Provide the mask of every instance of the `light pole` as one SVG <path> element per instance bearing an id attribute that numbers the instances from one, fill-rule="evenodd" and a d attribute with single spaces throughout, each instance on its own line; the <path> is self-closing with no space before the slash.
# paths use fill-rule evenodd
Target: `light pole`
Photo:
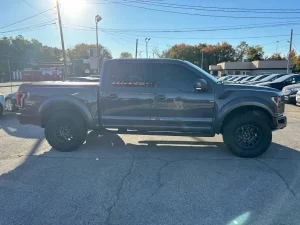
<path id="1" fill-rule="evenodd" d="M 149 42 L 151 38 L 145 38 L 146 46 L 146 58 L 148 58 L 148 42 Z"/>
<path id="2" fill-rule="evenodd" d="M 96 32 L 96 41 L 97 45 L 96 43 L 97 47 L 97 68 L 98 74 L 100 73 L 99 68 L 99 49 L 98 34 L 98 22 L 102 20 L 101 16 L 97 15 L 95 16 Z"/>
<path id="3" fill-rule="evenodd" d="M 64 78 L 68 77 L 68 73 L 67 66 L 66 56 L 64 42 L 63 32 L 62 28 L 62 24 L 60 10 L 59 0 L 57 0 L 56 3 L 57 10 L 59 23 L 60 31 L 61 41 L 63 57 L 64 69 Z"/>

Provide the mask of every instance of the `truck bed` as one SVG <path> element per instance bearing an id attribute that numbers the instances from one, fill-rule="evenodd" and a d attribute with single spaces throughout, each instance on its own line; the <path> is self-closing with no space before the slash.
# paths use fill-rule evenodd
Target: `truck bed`
<path id="1" fill-rule="evenodd" d="M 53 81 L 45 81 L 43 82 L 36 82 L 20 85 L 19 90 L 20 93 L 26 95 L 23 102 L 19 100 L 19 118 L 21 123 L 26 123 L 44 126 L 40 118 L 42 114 L 46 114 L 50 116 L 62 110 L 62 108 L 71 112 L 75 110 L 69 106 L 74 105 L 85 112 L 85 116 L 89 118 L 88 126 L 91 127 L 98 126 L 98 110 L 97 105 L 98 99 L 99 83 L 93 82 L 75 82 Z"/>

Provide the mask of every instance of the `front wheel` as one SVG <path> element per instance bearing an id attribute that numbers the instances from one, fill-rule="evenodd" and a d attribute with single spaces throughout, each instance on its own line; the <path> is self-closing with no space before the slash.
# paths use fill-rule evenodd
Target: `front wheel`
<path id="1" fill-rule="evenodd" d="M 62 152 L 67 152 L 75 150 L 83 144 L 86 139 L 87 133 L 87 129 L 84 120 L 80 116 L 75 114 L 71 112 L 67 113 L 63 112 L 65 113 L 60 113 L 52 116 L 47 122 L 45 128 L 45 136 L 49 144 L 55 149 Z"/>
<path id="2" fill-rule="evenodd" d="M 234 154 L 241 157 L 246 158 L 250 158 L 257 157 L 264 153 L 269 147 L 271 143 L 272 139 L 272 131 L 269 125 L 268 120 L 266 117 L 252 113 L 247 113 L 244 115 L 240 115 L 234 118 L 230 122 L 225 125 L 223 132 L 223 139 L 225 144 L 230 150 Z"/>

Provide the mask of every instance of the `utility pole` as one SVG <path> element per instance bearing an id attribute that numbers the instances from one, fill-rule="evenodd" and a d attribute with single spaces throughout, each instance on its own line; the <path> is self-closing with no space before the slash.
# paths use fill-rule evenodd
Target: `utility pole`
<path id="1" fill-rule="evenodd" d="M 289 74 L 290 68 L 290 63 L 291 59 L 290 58 L 292 49 L 292 45 L 293 33 L 293 29 L 291 29 L 290 41 L 289 42 L 290 44 L 288 56 L 287 70 L 287 74 Z"/>
<path id="2" fill-rule="evenodd" d="M 8 59 L 8 68 L 10 80 L 11 88 L 11 94 L 12 92 L 12 85 L 11 72 L 10 66 L 10 62 Z"/>
<path id="3" fill-rule="evenodd" d="M 276 53 L 278 54 L 278 45 L 279 41 L 277 41 Z"/>
<path id="4" fill-rule="evenodd" d="M 148 42 L 149 42 L 151 38 L 145 38 L 146 46 L 146 58 L 148 58 Z"/>
<path id="5" fill-rule="evenodd" d="M 60 11 L 60 9 L 59 0 L 56 0 L 57 6 L 58 17 L 60 30 L 61 42 L 63 55 L 64 71 L 64 76 L 65 76 L 64 78 L 68 77 L 67 65 L 66 58 L 65 48 L 64 44 L 64 40 L 62 26 Z"/>
<path id="6" fill-rule="evenodd" d="M 154 58 L 154 51 L 153 53 L 153 60 Z"/>
<path id="7" fill-rule="evenodd" d="M 203 69 L 203 50 L 201 51 L 202 53 L 201 65 L 201 69 Z"/>
<path id="8" fill-rule="evenodd" d="M 97 15 L 95 16 L 96 30 L 96 37 L 97 53 L 97 70 L 99 75 L 100 73 L 100 68 L 99 61 L 100 55 L 99 48 L 98 33 L 98 22 L 102 20 L 101 16 Z"/>
<path id="9" fill-rule="evenodd" d="M 136 39 L 136 45 L 135 58 L 137 58 L 138 46 L 138 39 Z"/>

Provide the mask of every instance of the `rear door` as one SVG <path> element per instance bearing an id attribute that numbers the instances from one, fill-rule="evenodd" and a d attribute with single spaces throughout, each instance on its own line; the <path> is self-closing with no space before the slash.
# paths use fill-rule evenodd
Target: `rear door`
<path id="1" fill-rule="evenodd" d="M 208 91 L 202 92 L 197 92 L 194 87 L 197 79 L 203 78 L 193 71 L 182 65 L 177 64 L 153 63 L 153 73 L 152 80 L 153 86 L 151 89 L 152 101 L 152 114 L 151 118 L 154 129 L 167 130 L 193 131 L 210 130 L 212 126 L 214 111 L 214 94 L 210 87 Z"/>
<path id="2" fill-rule="evenodd" d="M 151 73 L 151 68 L 150 63 L 145 62 L 130 62 L 126 61 L 122 62 L 118 61 L 111 62 L 105 72 L 103 80 L 100 82 L 105 82 L 101 85 L 103 92 L 101 93 L 102 97 L 102 122 L 103 126 L 108 127 L 140 128 L 149 126 L 151 114 L 152 101 L 150 97 L 150 86 L 146 84 L 146 80 L 147 74 Z"/>

